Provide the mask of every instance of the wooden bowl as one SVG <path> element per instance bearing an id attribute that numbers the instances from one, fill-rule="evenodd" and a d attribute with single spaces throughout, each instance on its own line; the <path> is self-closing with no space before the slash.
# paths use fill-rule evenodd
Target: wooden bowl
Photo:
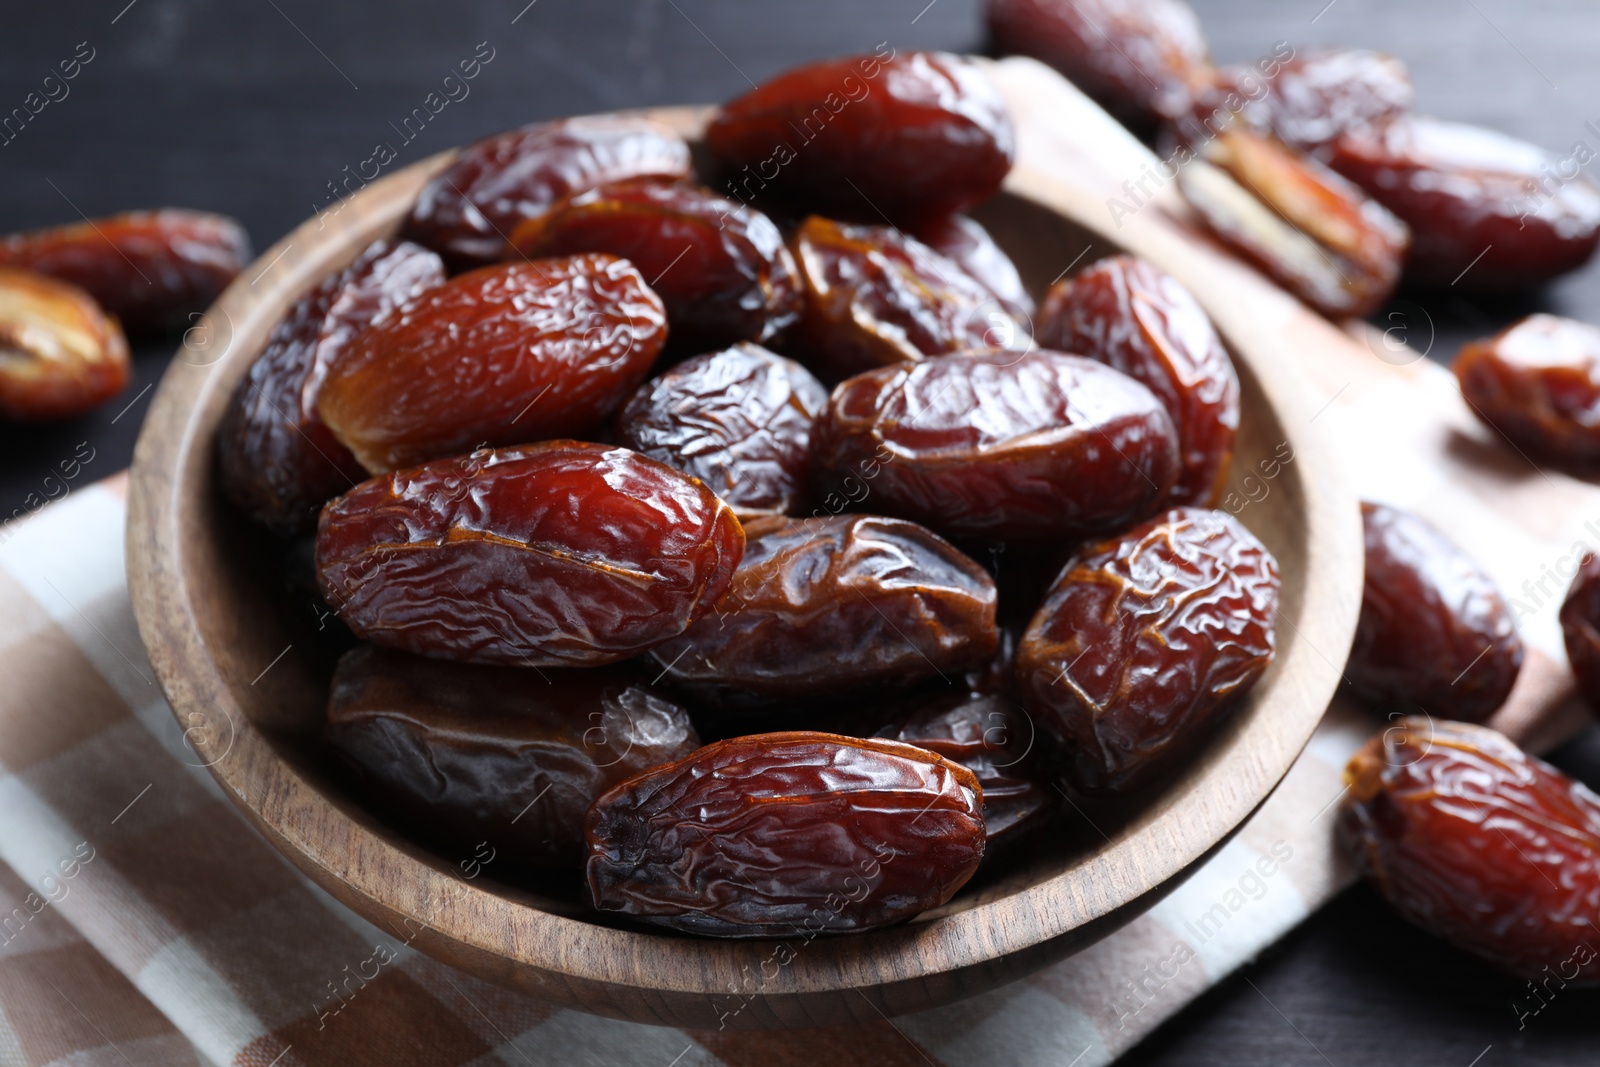
<path id="1" fill-rule="evenodd" d="M 136 449 L 130 494 L 127 569 L 138 623 L 167 699 L 210 771 L 257 828 L 312 879 L 380 928 L 412 931 L 416 947 L 464 970 L 568 1007 L 644 1022 L 700 1028 L 780 1028 L 836 1023 L 924 1009 L 1000 985 L 1078 950 L 1140 913 L 1235 831 L 1276 786 L 1311 735 L 1335 689 L 1360 607 L 1362 555 L 1358 508 L 1284 364 L 1252 336 L 1250 310 L 1213 289 L 1199 256 L 1130 218 L 1112 235 L 1097 199 L 1019 167 L 980 215 L 1039 293 L 1092 242 L 1099 255 L 1132 249 L 1169 268 L 1196 291 L 1230 346 L 1242 380 L 1244 413 L 1234 470 L 1241 519 L 1276 553 L 1284 576 L 1278 658 L 1229 723 L 1197 751 L 1186 773 L 1134 801 L 1069 810 L 1057 841 L 911 924 L 864 934 L 792 944 L 793 958 L 774 956 L 774 943 L 705 940 L 606 925 L 560 898 L 462 875 L 461 857 L 439 855 L 413 843 L 362 808 L 345 789 L 319 738 L 331 658 L 317 646 L 314 600 L 286 604 L 266 540 L 221 504 L 213 473 L 213 435 L 232 391 L 291 301 L 377 238 L 391 234 L 426 180 L 450 161 L 447 153 L 366 186 L 336 212 L 308 221 L 271 249 L 224 294 L 164 377 Z M 707 112 L 679 109 L 651 113 L 694 139 Z M 1270 479 L 1259 464 L 1294 450 Z"/>

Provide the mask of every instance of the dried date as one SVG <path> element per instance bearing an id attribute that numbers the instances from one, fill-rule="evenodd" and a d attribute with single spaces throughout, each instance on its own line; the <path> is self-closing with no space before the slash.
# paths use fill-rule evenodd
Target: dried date
<path id="1" fill-rule="evenodd" d="M 618 414 L 615 441 L 700 479 L 739 514 L 797 511 L 808 493 L 809 463 L 813 425 L 827 404 L 828 392 L 804 367 L 753 344 L 743 344 L 690 359 L 643 385 Z"/>
<path id="2" fill-rule="evenodd" d="M 857 479 L 872 497 L 874 509 L 913 518 L 951 536 L 1032 541 L 1087 536 L 1125 526 L 1149 514 L 1170 488 L 1179 470 L 1178 438 L 1164 405 L 1149 389 L 1111 367 L 1080 357 L 1038 350 L 1022 353 L 984 353 L 901 364 L 858 375 L 836 387 L 816 434 L 815 460 L 834 480 Z"/>
<path id="3" fill-rule="evenodd" d="M 473 449 L 592 433 L 628 396 L 648 372 L 666 340 L 664 306 L 630 262 L 609 255 L 589 254 L 480 268 L 423 293 L 365 331 L 333 358 L 317 401 L 324 423 L 367 470 L 376 473 Z"/>
<path id="4" fill-rule="evenodd" d="M 1560 610 L 1565 649 L 1580 692 L 1592 711 L 1600 715 L 1600 558 L 1588 552 L 1582 560 Z"/>
<path id="5" fill-rule="evenodd" d="M 1463 396 L 1480 420 L 1523 450 L 1580 466 L 1600 462 L 1600 330 L 1589 324 L 1540 313 L 1524 319 L 1491 338 L 1465 344 L 1452 365 Z"/>
<path id="6" fill-rule="evenodd" d="M 242 511 L 281 535 L 293 535 L 314 529 L 321 504 L 366 478 L 367 473 L 322 421 L 316 405 L 329 367 L 361 331 L 421 293 L 445 282 L 444 266 L 437 255 L 411 243 L 379 241 L 364 251 L 349 267 L 330 276 L 296 302 L 276 328 L 234 394 L 218 431 L 218 470 L 223 490 Z"/>
<path id="7" fill-rule="evenodd" d="M 685 932 L 726 937 L 807 937 L 872 929 L 902 921 L 948 900 L 973 874 L 985 851 L 978 782 L 969 770 L 922 749 L 888 740 L 850 738 L 810 731 L 747 736 L 709 745 L 678 762 L 635 776 L 603 795 L 589 812 L 587 877 L 594 907 Z"/>
<path id="8" fill-rule="evenodd" d="M 73 418 L 95 408 L 125 388 L 130 372 L 128 345 L 116 321 L 108 317 L 87 293 L 72 285 L 38 273 L 0 267 L 0 418 L 31 422 Z"/>
<path id="9" fill-rule="evenodd" d="M 1363 501 L 1366 570 L 1361 615 L 1345 673 L 1354 690 L 1371 701 L 1414 705 L 1452 719 L 1481 722 L 1505 702 L 1520 670 L 1524 651 L 1507 601 L 1488 574 L 1435 527 L 1412 513 Z"/>
<path id="10" fill-rule="evenodd" d="M 1185 758 L 1256 683 L 1273 658 L 1280 583 L 1276 559 L 1247 528 L 1223 512 L 1179 507 L 1115 538 L 1084 548 L 1068 563 L 1026 630 L 1018 649 L 1016 671 L 1024 706 L 1036 723 L 1066 746 L 1066 775 L 1075 787 L 1090 794 L 1123 794 L 1135 791 Z"/>
<path id="11" fill-rule="evenodd" d="M 1558 770 L 1526 754 L 1500 734 L 1481 726 L 1408 717 L 1371 741 L 1353 758 L 1344 775 L 1349 790 L 1339 816 L 1340 841 L 1375 888 L 1406 920 L 1523 979 L 1558 977 L 1564 986 L 1600 984 L 1595 918 L 1600 915 L 1600 797 Z"/>
<path id="12" fill-rule="evenodd" d="M 1210 320 L 1191 293 L 1176 280 L 1146 261 L 1130 256 L 1116 256 L 1096 262 L 1073 279 L 1060 282 L 1047 293 L 1035 336 L 1043 347 L 1087 356 L 1113 367 L 1147 386 L 1165 405 L 1176 426 L 1183 468 L 1168 497 L 1169 503 L 1214 506 L 1220 500 L 1226 481 L 1240 418 L 1240 388 L 1231 360 Z"/>
<path id="13" fill-rule="evenodd" d="M 1239 109 L 1247 122 L 1299 150 L 1317 154 L 1340 138 L 1412 111 L 1416 93 L 1404 63 L 1391 55 L 1364 49 L 1320 48 L 1290 55 L 1285 61 L 1270 64 L 1273 73 L 1258 83 L 1255 68 L 1230 66 L 1219 71 L 1213 85 L 1212 100 L 1231 92 L 1248 101 Z M 1254 84 L 1255 93 L 1245 91 Z"/>
<path id="14" fill-rule="evenodd" d="M 913 236 L 935 251 L 954 262 L 998 299 L 1005 310 L 1020 323 L 1027 323 L 1034 313 L 1035 305 L 1022 280 L 1015 264 L 984 227 L 972 217 L 957 214 L 946 216 L 918 226 Z"/>
<path id="15" fill-rule="evenodd" d="M 324 597 L 357 636 L 377 644 L 441 658 L 524 666 L 594 666 L 623 660 L 681 633 L 726 592 L 743 550 L 744 534 L 732 512 L 698 481 L 623 448 L 557 441 L 432 462 L 368 480 L 324 507 L 315 546 L 318 578 Z"/>

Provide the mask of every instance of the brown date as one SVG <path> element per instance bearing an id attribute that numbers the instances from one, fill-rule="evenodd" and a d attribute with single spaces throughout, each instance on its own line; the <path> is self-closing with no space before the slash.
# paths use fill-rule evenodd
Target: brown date
<path id="1" fill-rule="evenodd" d="M 1357 752 L 1344 773 L 1348 790 L 1339 815 L 1339 839 L 1369 881 L 1400 915 L 1431 933 L 1519 977 L 1590 987 L 1600 980 L 1600 797 L 1553 767 L 1526 754 L 1499 733 L 1484 727 L 1415 717 L 1402 720 Z"/>
<path id="2" fill-rule="evenodd" d="M 1560 619 L 1569 663 L 1577 680 L 1579 691 L 1592 711 L 1600 715 L 1600 558 L 1589 552 L 1583 558 L 1560 610 Z"/>
<path id="3" fill-rule="evenodd" d="M 663 305 L 630 262 L 609 255 L 589 254 L 485 267 L 460 276 L 411 300 L 359 335 L 332 359 L 318 399 L 318 410 L 325 424 L 367 470 L 376 473 L 473 449 L 592 433 L 644 379 L 664 344 L 666 327 Z"/>
<path id="4" fill-rule="evenodd" d="M 583 821 L 592 802 L 604 792 L 633 774 L 685 757 L 701 744 L 684 710 L 627 667 L 542 671 L 446 662 L 363 645 L 341 657 L 332 682 L 325 733 L 335 753 L 355 771 L 363 787 L 362 798 L 386 817 L 459 856 L 471 856 L 482 842 L 505 868 L 574 867 L 584 852 Z"/>
<path id="5" fill-rule="evenodd" d="M 1122 527 L 1149 514 L 1170 488 L 1180 467 L 1177 437 L 1168 411 L 1149 389 L 1109 366 L 1081 357 L 1039 350 L 1022 353 L 979 353 L 887 367 L 853 377 L 837 386 L 816 432 L 815 462 L 847 494 L 851 479 L 865 485 L 875 509 L 915 519 L 951 536 L 1032 541 L 1088 536 Z"/>
<path id="6" fill-rule="evenodd" d="M 973 349 L 1025 349 L 1030 341 L 1026 329 L 987 288 L 955 263 L 913 238 L 891 227 L 845 224 L 813 216 L 805 221 L 789 239 L 801 274 L 805 303 L 802 319 L 794 331 L 793 348 L 820 373 L 834 380 L 893 363 Z"/>
<path id="7" fill-rule="evenodd" d="M 670 681 L 705 705 L 730 711 L 767 710 L 903 686 L 948 671 L 958 672 L 985 663 L 997 651 L 996 592 L 988 573 L 935 534 L 911 522 L 866 515 L 841 515 L 801 520 L 772 516 L 748 521 L 745 552 L 726 595 L 682 635 L 658 645 L 650 652 Z"/>
<path id="8" fill-rule="evenodd" d="M 1480 292 L 1508 291 L 1535 285 L 1586 264 L 1600 242 L 1600 190 L 1579 174 L 1567 182 L 1558 171 L 1566 165 L 1538 147 L 1490 130 L 1408 114 L 1341 138 L 1333 144 L 1329 164 L 1408 224 L 1413 235 L 1405 266 L 1407 280 Z"/>
<path id="9" fill-rule="evenodd" d="M 1252 533 L 1225 512 L 1179 507 L 1115 538 L 1083 548 L 1065 567 L 1026 631 L 1018 648 L 1016 672 L 1025 707 L 1036 723 L 1067 746 L 1066 775 L 1076 788 L 1089 794 L 1124 794 L 1138 789 L 1192 754 L 1195 746 L 1255 684 L 1273 658 L 1280 583 L 1276 560 Z"/>
<path id="10" fill-rule="evenodd" d="M 1178 281 L 1146 261 L 1130 256 L 1117 256 L 1098 261 L 1074 278 L 1060 282 L 1047 293 L 1036 331 L 1036 340 L 1044 347 L 1084 355 L 1111 366 L 1145 385 L 1163 402 L 1176 425 L 1183 468 L 1167 497 L 1170 504 L 1216 505 L 1224 489 L 1240 417 L 1240 387 L 1229 356 L 1211 322 L 1191 293 Z"/>
<path id="11" fill-rule="evenodd" d="M 88 294 L 73 285 L 32 272 L 0 267 L 0 418 L 32 422 L 71 418 L 88 412 L 124 389 L 130 374 L 128 345 L 116 321 L 108 317 Z"/>
<path id="12" fill-rule="evenodd" d="M 946 216 L 918 226 L 913 236 L 938 253 L 954 262 L 998 299 L 1005 310 L 1021 323 L 1028 323 L 1035 310 L 1034 302 L 1024 285 L 1015 264 L 984 227 L 973 218 L 960 214 Z"/>
<path id="13" fill-rule="evenodd" d="M 486 138 L 461 151 L 456 161 L 425 185 L 402 229 L 402 235 L 441 254 L 453 269 L 469 269 L 513 256 L 510 237 L 521 222 L 540 216 L 565 197 L 608 183 L 636 177 L 685 178 L 692 172 L 689 148 L 680 136 L 662 124 L 637 116 L 588 116 L 532 124 Z"/>
<path id="14" fill-rule="evenodd" d="M 767 342 L 800 317 L 801 297 L 794 262 L 775 223 L 756 210 L 694 186 L 642 179 L 605 185 L 562 202 L 545 215 L 523 222 L 511 236 L 518 251 L 532 257 L 602 252 L 626 258 L 640 270 L 665 305 L 673 350 L 691 355 L 746 341 Z"/>
<path id="15" fill-rule="evenodd" d="M 1212 232 L 1305 302 L 1329 316 L 1366 316 L 1388 299 L 1399 280 L 1409 237 L 1406 225 L 1353 184 L 1326 167 L 1270 138 L 1236 125 L 1205 141 L 1178 173 L 1180 191 Z"/>
<path id="16" fill-rule="evenodd" d="M 1486 572 L 1434 526 L 1412 513 L 1363 501 L 1366 570 L 1361 615 L 1344 675 L 1355 690 L 1370 701 L 1406 703 L 1454 720 L 1482 722 L 1505 702 L 1520 670 L 1524 650 L 1507 601 Z"/>
<path id="17" fill-rule="evenodd" d="M 183 321 L 184 314 L 204 310 L 241 271 L 252 257 L 245 229 L 228 217 L 196 211 L 164 209 L 130 213 L 16 235 L 0 240 L 0 266 L 20 268 L 52 276 L 85 290 L 131 334 L 159 330 Z"/>
<path id="18" fill-rule="evenodd" d="M 442 460 L 370 479 L 324 507 L 315 544 L 318 579 L 324 597 L 357 636 L 374 643 L 441 658 L 524 666 L 594 666 L 623 660 L 681 633 L 726 592 L 743 550 L 744 534 L 733 513 L 702 484 L 675 470 L 625 449 L 563 440 Z"/>
<path id="19" fill-rule="evenodd" d="M 1537 313 L 1522 320 L 1492 337 L 1464 345 L 1452 366 L 1463 396 L 1481 421 L 1523 450 L 1581 466 L 1600 462 L 1600 330 L 1588 323 Z"/>
<path id="20" fill-rule="evenodd" d="M 987 0 L 987 18 L 991 36 L 1000 52 L 1034 57 L 1055 68 L 1124 123 L 1141 132 L 1188 111 L 1196 94 L 1205 88 L 1210 71 L 1209 48 L 1194 10 L 1180 0 Z"/>
<path id="21" fill-rule="evenodd" d="M 1317 154 L 1342 136 L 1410 112 L 1415 104 L 1415 91 L 1405 64 L 1395 57 L 1367 49 L 1319 48 L 1290 55 L 1286 60 L 1269 64 L 1273 73 L 1263 79 L 1252 67 L 1228 67 L 1218 71 L 1210 96 L 1213 101 L 1231 92 L 1247 101 L 1239 111 L 1248 123 L 1297 149 Z"/>
<path id="22" fill-rule="evenodd" d="M 589 811 L 587 877 L 594 907 L 685 932 L 714 936 L 776 938 L 863 931 L 903 921 L 946 901 L 972 876 L 985 852 L 979 785 L 969 770 L 922 749 L 888 740 L 851 738 L 812 731 L 743 736 L 707 746 L 675 763 L 636 775 L 603 795 Z"/>
<path id="23" fill-rule="evenodd" d="M 828 391 L 803 367 L 753 344 L 740 344 L 723 351 L 694 357 L 642 385 L 619 413 L 614 440 L 621 444 L 700 479 L 739 514 L 797 511 L 808 493 L 808 469 L 814 423 L 828 403 Z"/>
<path id="24" fill-rule="evenodd" d="M 299 299 L 275 328 L 266 345 L 236 389 L 218 431 L 218 469 L 222 487 L 233 502 L 250 517 L 284 536 L 313 530 L 321 504 L 366 478 L 368 474 L 323 422 L 316 406 L 329 367 L 362 330 L 419 294 L 446 281 L 441 258 L 415 244 L 380 241 L 370 246 L 349 267 L 332 275 Z"/>
<path id="25" fill-rule="evenodd" d="M 783 73 L 723 106 L 706 130 L 707 145 L 733 172 L 726 187 L 738 200 L 749 201 L 769 185 L 811 210 L 857 218 L 882 216 L 905 225 L 968 209 L 996 193 L 1016 154 L 1013 130 L 1003 97 L 975 61 L 944 52 L 885 54 L 879 53 L 817 63 Z"/>

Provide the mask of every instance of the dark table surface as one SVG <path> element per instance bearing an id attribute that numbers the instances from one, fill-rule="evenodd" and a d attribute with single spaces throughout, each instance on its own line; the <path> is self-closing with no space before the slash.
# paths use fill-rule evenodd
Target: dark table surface
<path id="1" fill-rule="evenodd" d="M 0 32 L 0 113 L 8 113 L 65 58 L 93 53 L 64 98 L 48 105 L 0 154 L 0 233 L 130 209 L 172 204 L 220 211 L 244 221 L 260 250 L 328 201 L 328 183 L 365 158 L 482 41 L 495 51 L 466 96 L 446 106 L 400 154 L 399 164 L 534 119 L 644 105 L 719 101 L 796 62 L 892 45 L 974 51 L 985 48 L 977 0 L 547 0 L 446 4 L 431 0 L 232 0 L 62 0 L 33 4 L 9 0 Z M 1600 1062 L 1600 995 L 1565 992 L 1520 1026 L 1515 1009 L 1523 988 L 1405 926 L 1364 888 L 1349 892 L 1272 950 L 1169 1023 L 1124 1062 L 1142 1064 L 1292 1065 L 1435 1064 L 1449 1067 Z M 1280 41 L 1361 45 L 1390 51 L 1411 65 L 1423 111 L 1506 130 L 1566 156 L 1578 141 L 1600 149 L 1600 137 L 1584 123 L 1600 119 L 1600 8 L 1589 0 L 1195 0 L 1219 61 L 1253 58 Z M 94 452 L 80 483 L 125 467 L 154 384 L 176 345 L 169 340 L 138 347 L 134 385 L 104 411 L 68 425 L 0 430 L 0 518 L 62 490 L 50 477 L 61 461 Z M 1600 323 L 1599 260 L 1539 295 L 1495 305 L 1418 295 L 1436 334 L 1429 355 L 1448 361 L 1460 343 L 1538 308 Z M 1600 786 L 1600 729 L 1560 753 L 1562 765 Z"/>

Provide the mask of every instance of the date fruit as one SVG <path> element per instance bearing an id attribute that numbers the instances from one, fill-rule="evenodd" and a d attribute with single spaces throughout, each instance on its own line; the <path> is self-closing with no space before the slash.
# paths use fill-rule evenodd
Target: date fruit
<path id="1" fill-rule="evenodd" d="M 886 217 L 903 226 L 968 209 L 997 192 L 1015 156 L 1014 133 L 1003 97 L 978 65 L 970 59 L 944 52 L 913 52 L 901 55 L 890 53 L 879 53 L 817 63 L 783 73 L 723 106 L 705 132 L 708 146 L 733 172 L 727 187 L 740 201 L 748 201 L 768 185 L 809 209 L 849 217 Z"/>
<path id="2" fill-rule="evenodd" d="M 904 686 L 948 671 L 958 672 L 986 663 L 997 649 L 996 590 L 986 571 L 929 530 L 908 521 L 864 515 L 838 515 L 804 520 L 770 517 L 749 520 L 743 558 L 728 590 L 716 606 L 681 635 L 656 646 L 650 653 L 673 684 L 706 706 L 729 711 L 775 710 L 813 699 L 847 697 Z"/>
<path id="3" fill-rule="evenodd" d="M 1569 663 L 1577 680 L 1579 691 L 1592 711 L 1600 715 L 1600 557 L 1588 552 L 1583 558 L 1560 610 L 1560 619 Z"/>
<path id="4" fill-rule="evenodd" d="M 1280 583 L 1276 559 L 1247 528 L 1223 512 L 1178 507 L 1122 535 L 1084 548 L 1068 563 L 1026 630 L 1017 653 L 1017 678 L 1026 710 L 1041 729 L 1051 732 L 1066 747 L 1065 775 L 1078 790 L 1091 794 L 1125 794 L 1136 790 L 1185 758 L 1255 684 L 1273 658 Z"/>
<path id="5" fill-rule="evenodd" d="M 1164 405 L 1148 388 L 1113 368 L 1085 358 L 1035 349 L 1026 353 L 978 353 L 889 366 L 854 377 L 837 386 L 816 432 L 815 461 L 837 485 L 864 483 L 876 509 L 917 520 L 951 536 L 1034 541 L 1089 536 L 1126 526 L 1149 514 L 1170 489 L 1180 468 L 1177 435 Z"/>
<path id="6" fill-rule="evenodd" d="M 588 116 L 532 124 L 486 138 L 461 151 L 456 161 L 425 185 L 402 229 L 403 236 L 438 252 L 453 269 L 468 269 L 512 257 L 511 234 L 526 220 L 539 217 L 564 198 L 610 182 L 643 176 L 677 181 L 691 175 L 689 146 L 671 128 L 638 116 Z"/>
<path id="7" fill-rule="evenodd" d="M 1481 421 L 1523 450 L 1577 465 L 1600 463 L 1600 330 L 1587 323 L 1539 313 L 1522 320 L 1493 337 L 1464 345 L 1452 366 L 1463 396 Z"/>
<path id="8" fill-rule="evenodd" d="M 1405 64 L 1393 56 L 1365 49 L 1319 48 L 1297 53 L 1274 65 L 1275 72 L 1260 85 L 1255 68 L 1231 67 L 1220 70 L 1214 84 L 1213 97 L 1235 91 L 1248 98 L 1247 87 L 1257 87 L 1256 99 L 1249 100 L 1241 110 L 1246 122 L 1290 146 L 1316 155 L 1341 137 L 1410 112 L 1415 104 L 1415 90 Z"/>
<path id="9" fill-rule="evenodd" d="M 1163 402 L 1177 428 L 1183 470 L 1168 495 L 1169 503 L 1214 506 L 1223 493 L 1239 423 L 1241 390 L 1231 360 L 1210 320 L 1191 293 L 1175 279 L 1144 260 L 1125 255 L 1099 260 L 1074 278 L 1057 283 L 1047 294 L 1035 334 L 1039 345 L 1087 356 L 1117 369 L 1145 385 Z"/>
<path id="10" fill-rule="evenodd" d="M 1021 323 L 1028 323 L 1035 310 L 1034 302 L 1024 285 L 1015 264 L 984 227 L 973 218 L 963 215 L 950 215 L 920 225 L 913 236 L 938 253 L 954 262 L 998 299 L 1005 311 Z"/>
<path id="11" fill-rule="evenodd" d="M 441 658 L 522 666 L 596 666 L 628 658 L 684 631 L 726 592 L 743 550 L 744 534 L 732 512 L 698 481 L 627 449 L 566 441 L 554 441 L 442 460 L 372 478 L 325 506 L 315 543 L 318 580 L 325 599 L 357 636 L 377 644 Z"/>
<path id="12" fill-rule="evenodd" d="M 472 856 L 482 842 L 506 868 L 572 867 L 584 854 L 583 820 L 595 798 L 633 774 L 685 757 L 701 744 L 685 710 L 627 667 L 542 671 L 446 662 L 363 645 L 340 658 L 329 697 L 326 737 L 336 754 L 358 774 L 365 799 L 382 815 L 461 856 Z"/>
<path id="13" fill-rule="evenodd" d="M 593 906 L 680 931 L 726 937 L 782 938 L 862 931 L 900 922 L 947 901 L 974 873 L 985 852 L 979 786 L 972 772 L 929 751 L 896 742 L 811 732 L 752 735 L 708 745 L 678 762 L 636 775 L 603 795 L 589 811 L 587 875 Z"/>
<path id="14" fill-rule="evenodd" d="M 248 236 L 237 222 L 221 215 L 178 209 L 130 213 L 11 236 L 0 241 L 0 265 L 46 274 L 85 290 L 130 333 L 158 331 L 183 321 L 186 313 L 203 311 L 252 259 Z"/>
<path id="15" fill-rule="evenodd" d="M 131 373 L 127 342 L 116 321 L 108 317 L 87 293 L 72 285 L 47 276 L 9 268 L 0 268 L 0 418 L 32 422 L 71 418 L 88 412 L 123 390 Z"/>
<path id="16" fill-rule="evenodd" d="M 1453 720 L 1482 722 L 1506 701 L 1522 665 L 1523 647 L 1508 604 L 1489 574 L 1436 528 L 1415 514 L 1363 501 L 1366 570 L 1361 615 L 1344 675 L 1355 690 L 1369 700 L 1413 705 Z"/>
<path id="17" fill-rule="evenodd" d="M 1397 912 L 1416 925 L 1518 977 L 1590 986 L 1600 983 L 1600 941 L 1595 924 L 1600 915 L 1600 797 L 1550 765 L 1529 756 L 1502 735 L 1484 727 L 1415 717 L 1402 720 L 1357 752 L 1344 773 L 1348 790 L 1339 815 L 1340 841 L 1373 886 Z"/>
<path id="18" fill-rule="evenodd" d="M 1413 235 L 1405 266 L 1407 280 L 1477 292 L 1509 291 L 1535 285 L 1580 267 L 1590 259 L 1600 241 L 1600 190 L 1581 174 L 1566 181 L 1557 171 L 1567 165 L 1538 147 L 1486 129 L 1411 114 L 1340 138 L 1333 146 L 1329 164 L 1408 224 Z"/>
<path id="19" fill-rule="evenodd" d="M 666 307 L 673 349 L 688 354 L 710 351 L 743 341 L 770 341 L 800 316 L 801 298 L 795 264 L 776 225 L 762 213 L 694 186 L 642 179 L 606 185 L 566 200 L 543 216 L 522 223 L 512 235 L 516 250 L 532 258 L 600 251 L 626 258 L 641 271 Z"/>
<path id="20" fill-rule="evenodd" d="M 625 446 L 700 479 L 739 514 L 796 512 L 808 494 L 810 445 L 815 421 L 826 407 L 829 394 L 804 367 L 753 344 L 740 344 L 724 351 L 693 357 L 641 386 L 619 414 L 614 439 Z"/>
<path id="21" fill-rule="evenodd" d="M 1026 330 L 987 287 L 951 260 L 891 227 L 845 224 L 814 216 L 803 223 L 790 238 L 801 276 L 806 308 L 794 336 L 794 349 L 816 369 L 833 380 L 902 361 L 976 349 L 1026 349 L 1030 341 Z"/>
<path id="22" fill-rule="evenodd" d="M 489 266 L 457 277 L 414 298 L 365 331 L 332 359 L 317 404 L 323 421 L 369 472 L 377 473 L 486 446 L 591 434 L 639 385 L 660 353 L 667 331 L 663 305 L 630 262 L 603 254 L 584 255 Z"/>
<path id="23" fill-rule="evenodd" d="M 1268 137 L 1235 126 L 1204 142 L 1195 158 L 1180 169 L 1178 183 L 1184 197 L 1214 234 L 1304 301 L 1328 316 L 1365 317 L 1387 300 L 1398 282 L 1409 238 L 1406 225 L 1360 189 L 1321 164 Z"/>
<path id="24" fill-rule="evenodd" d="M 1196 94 L 1204 90 L 1210 74 L 1209 49 L 1194 9 L 1179 0 L 987 0 L 987 18 L 991 36 L 1001 53 L 1030 56 L 1055 68 L 1122 122 L 1141 132 L 1188 112 Z"/>
<path id="25" fill-rule="evenodd" d="M 264 349 L 234 393 L 218 432 L 218 470 L 223 490 L 242 511 L 279 534 L 288 536 L 313 530 L 321 504 L 367 478 L 367 473 L 322 421 L 316 405 L 330 365 L 365 328 L 389 314 L 398 306 L 446 281 L 441 258 L 415 244 L 378 241 L 351 263 L 300 298 L 275 328 Z"/>

